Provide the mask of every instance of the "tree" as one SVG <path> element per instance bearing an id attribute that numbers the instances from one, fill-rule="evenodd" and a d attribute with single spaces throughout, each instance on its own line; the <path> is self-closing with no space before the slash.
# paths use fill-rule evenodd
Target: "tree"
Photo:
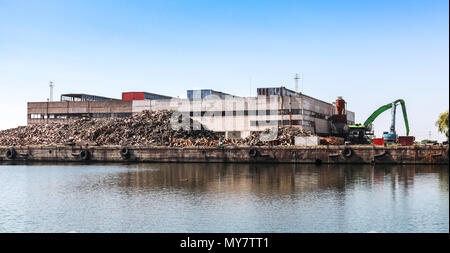
<path id="1" fill-rule="evenodd" d="M 440 132 L 446 135 L 448 141 L 449 137 L 449 111 L 447 110 L 446 112 L 442 113 L 439 115 L 439 119 L 437 120 L 436 125 L 438 128 L 439 132 Z"/>

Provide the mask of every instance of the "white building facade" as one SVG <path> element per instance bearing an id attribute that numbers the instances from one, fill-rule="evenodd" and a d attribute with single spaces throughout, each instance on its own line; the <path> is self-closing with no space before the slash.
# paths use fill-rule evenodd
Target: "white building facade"
<path id="1" fill-rule="evenodd" d="M 293 95 L 262 95 L 255 97 L 239 97 L 231 96 L 219 97 L 214 95 L 201 99 L 182 99 L 178 98 L 161 100 L 138 100 L 132 101 L 132 112 L 137 113 L 147 110 L 153 111 L 162 110 L 173 110 L 179 115 L 187 116 L 200 123 L 206 128 L 213 131 L 223 133 L 230 138 L 244 138 L 254 132 L 258 132 L 279 126 L 288 126 L 297 127 L 305 131 L 309 131 L 315 134 L 325 136 L 331 134 L 331 116 L 337 113 L 334 105 L 311 97 L 300 93 Z M 354 112 L 346 110 L 347 124 L 354 124 L 355 118 Z"/>

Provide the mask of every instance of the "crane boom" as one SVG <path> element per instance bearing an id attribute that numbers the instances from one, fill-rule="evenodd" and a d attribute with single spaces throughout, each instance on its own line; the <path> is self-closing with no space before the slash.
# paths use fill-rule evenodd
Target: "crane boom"
<path id="1" fill-rule="evenodd" d="M 389 109 L 392 108 L 393 105 L 396 106 L 398 102 L 399 103 L 401 104 L 403 113 L 404 121 L 405 121 L 406 135 L 409 136 L 409 125 L 407 116 L 405 103 L 403 99 L 399 99 L 390 104 L 384 105 L 379 108 L 367 118 L 363 125 L 366 126 L 370 125 L 380 114 Z"/>
<path id="2" fill-rule="evenodd" d="M 409 126 L 407 114 L 406 110 L 406 106 L 404 100 L 400 99 L 399 98 L 400 104 L 401 102 L 402 109 L 405 125 L 406 131 L 406 135 L 409 136 Z"/>

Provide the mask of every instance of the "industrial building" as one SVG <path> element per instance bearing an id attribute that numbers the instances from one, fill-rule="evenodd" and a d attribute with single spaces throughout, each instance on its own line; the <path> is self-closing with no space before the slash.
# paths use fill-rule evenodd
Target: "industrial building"
<path id="1" fill-rule="evenodd" d="M 272 87 L 268 88 L 257 88 L 257 97 L 239 97 L 212 90 L 187 90 L 187 98 L 173 98 L 152 93 L 140 92 L 123 92 L 121 101 L 117 99 L 103 100 L 99 101 L 93 98 L 105 98 L 98 96 L 86 95 L 79 100 L 69 94 L 61 95 L 61 102 L 28 102 L 28 124 L 55 122 L 65 122 L 84 117 L 100 118 L 105 117 L 127 117 L 145 110 L 173 110 L 181 115 L 185 115 L 200 123 L 208 129 L 213 131 L 220 132 L 231 138 L 244 138 L 252 133 L 278 126 L 292 126 L 320 135 L 338 134 L 343 132 L 347 126 L 354 123 L 355 117 L 354 113 L 345 109 L 345 102 L 341 97 L 334 103 L 326 102 L 288 89 L 284 87 Z"/>

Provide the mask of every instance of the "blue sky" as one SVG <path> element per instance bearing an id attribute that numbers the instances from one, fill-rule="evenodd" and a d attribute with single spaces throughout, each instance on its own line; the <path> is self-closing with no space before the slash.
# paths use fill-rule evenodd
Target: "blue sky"
<path id="1" fill-rule="evenodd" d="M 449 109 L 449 11 L 448 0 L 414 1 L 359 1 L 330 1 L 122 1 L 0 0 L 0 130 L 26 124 L 26 101 L 45 101 L 49 95 L 48 80 L 54 80 L 56 98 L 62 93 L 74 92 L 100 94 L 119 98 L 122 91 L 145 91 L 184 97 L 188 88 L 210 88 L 242 96 L 255 95 L 257 87 L 284 85 L 294 89 L 294 73 L 304 73 L 304 93 L 331 102 L 338 96 L 344 96 L 350 110 L 354 111 L 358 122 L 362 122 L 380 106 L 402 97 L 406 101 L 411 130 L 418 140 L 428 138 L 430 130 L 432 139 L 444 139 L 434 125 L 439 113 Z M 390 113 L 385 113 L 374 122 L 377 135 L 389 129 Z M 405 135 L 403 120 L 399 113 L 397 121 L 399 135 Z"/>

